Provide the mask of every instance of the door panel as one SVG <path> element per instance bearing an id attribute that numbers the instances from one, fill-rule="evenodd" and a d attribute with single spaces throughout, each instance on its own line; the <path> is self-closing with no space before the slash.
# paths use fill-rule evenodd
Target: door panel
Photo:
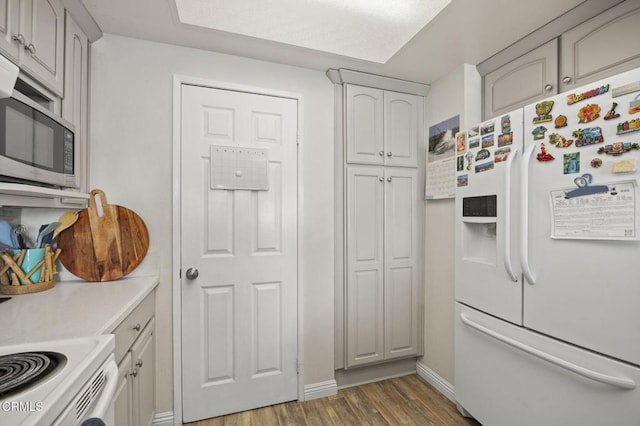
<path id="1" fill-rule="evenodd" d="M 19 0 L 0 0 L 0 49 L 4 55 L 11 59 L 13 62 L 17 63 L 19 54 L 20 45 L 11 38 L 19 32 L 18 26 L 19 20 Z"/>
<path id="2" fill-rule="evenodd" d="M 418 354 L 418 323 L 419 319 L 418 272 L 419 253 L 417 252 L 418 238 L 421 238 L 419 197 L 419 170 L 387 169 L 385 173 L 385 288 L 385 355 L 387 359 Z"/>
<path id="3" fill-rule="evenodd" d="M 384 283 L 383 270 L 384 243 L 383 238 L 383 214 L 384 179 L 382 167 L 350 166 L 347 169 L 347 192 L 346 196 L 347 212 L 346 226 L 347 230 L 347 348 L 347 367 L 378 361 L 384 359 L 383 322 Z"/>
<path id="4" fill-rule="evenodd" d="M 558 93 L 557 75 L 558 59 L 558 43 L 555 39 L 547 43 L 497 69 L 484 76 L 484 101 L 483 116 L 487 119 L 506 113 L 533 102 Z"/>
<path id="5" fill-rule="evenodd" d="M 183 85 L 181 194 L 182 200 L 182 268 L 196 267 L 201 274 L 194 280 L 183 278 L 182 295 L 183 349 L 183 421 L 192 421 L 297 399 L 297 100 Z M 211 189 L 210 148 L 212 144 L 268 149 L 268 191 Z"/>
<path id="6" fill-rule="evenodd" d="M 418 149 L 420 111 L 418 103 L 423 98 L 413 95 L 386 91 L 384 94 L 384 128 L 385 136 L 384 141 L 385 151 L 385 165 L 392 166 L 417 167 L 418 162 L 417 155 Z"/>
<path id="7" fill-rule="evenodd" d="M 627 1 L 607 11 L 562 34 L 561 41 L 561 59 L 560 63 L 561 91 L 566 91 L 578 86 L 632 69 L 640 66 L 640 46 L 636 43 L 630 43 L 625 41 L 637 39 L 640 26 L 640 1 Z"/>
<path id="8" fill-rule="evenodd" d="M 383 132 L 384 99 L 382 90 L 351 85 L 346 85 L 346 159 L 348 163 L 370 164 L 379 165 L 383 164 L 384 159 Z"/>

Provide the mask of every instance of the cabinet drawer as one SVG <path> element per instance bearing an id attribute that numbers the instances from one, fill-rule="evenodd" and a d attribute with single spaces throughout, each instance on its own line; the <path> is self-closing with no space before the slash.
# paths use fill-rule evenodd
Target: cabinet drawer
<path id="1" fill-rule="evenodd" d="M 131 346 L 153 316 L 155 308 L 155 292 L 152 292 L 140 303 L 114 331 L 115 339 L 115 352 L 116 362 L 120 362 L 125 355 L 129 350 Z"/>

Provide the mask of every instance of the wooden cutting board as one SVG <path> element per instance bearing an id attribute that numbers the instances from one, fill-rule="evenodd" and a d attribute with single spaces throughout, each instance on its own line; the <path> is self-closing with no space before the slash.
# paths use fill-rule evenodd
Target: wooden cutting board
<path id="1" fill-rule="evenodd" d="M 77 221 L 69 228 L 59 234 L 56 246 L 62 250 L 59 258 L 62 264 L 73 274 L 87 281 L 98 282 L 115 280 L 126 275 L 135 269 L 143 261 L 149 246 L 149 237 L 147 228 L 142 219 L 133 211 L 121 206 L 108 204 L 104 192 L 100 190 L 92 190 L 89 202 L 89 207 L 79 212 Z"/>

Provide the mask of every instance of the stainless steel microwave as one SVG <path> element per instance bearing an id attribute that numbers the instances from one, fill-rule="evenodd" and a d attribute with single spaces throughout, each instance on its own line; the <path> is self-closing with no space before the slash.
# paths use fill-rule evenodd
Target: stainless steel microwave
<path id="1" fill-rule="evenodd" d="M 78 188 L 75 138 L 73 125 L 62 119 L 19 92 L 13 91 L 12 97 L 0 99 L 0 180 L 29 183 L 53 187 Z"/>

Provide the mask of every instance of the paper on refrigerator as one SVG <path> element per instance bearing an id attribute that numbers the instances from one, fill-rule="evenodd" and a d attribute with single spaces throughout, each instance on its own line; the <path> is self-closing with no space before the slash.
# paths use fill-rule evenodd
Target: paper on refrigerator
<path id="1" fill-rule="evenodd" d="M 608 183 L 609 192 L 569 198 L 565 194 L 575 188 L 555 190 L 550 192 L 551 223 L 551 238 L 562 239 L 626 240 L 638 240 L 638 211 L 637 182 L 634 180 Z"/>

